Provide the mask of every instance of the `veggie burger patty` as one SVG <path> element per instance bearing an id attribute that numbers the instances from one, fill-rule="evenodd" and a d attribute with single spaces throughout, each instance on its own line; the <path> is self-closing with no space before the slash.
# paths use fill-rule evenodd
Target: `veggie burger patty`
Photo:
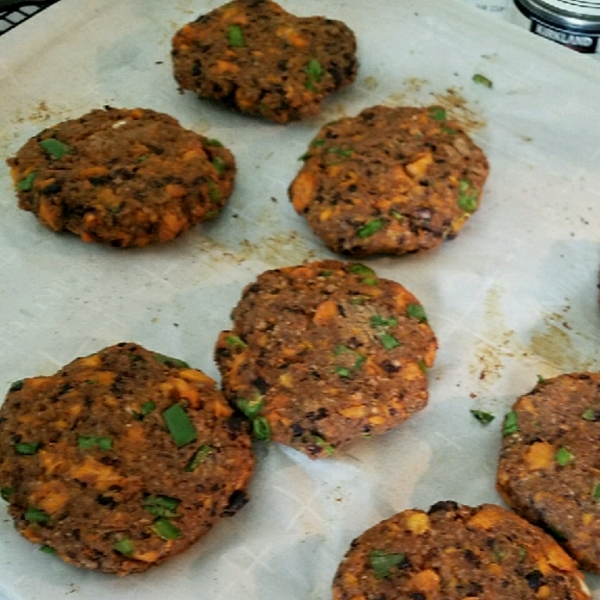
<path id="1" fill-rule="evenodd" d="M 8 161 L 19 199 L 20 208 L 34 213 L 42 224 L 55 231 L 70 231 L 88 242 L 103 242 L 117 247 L 144 246 L 150 243 L 169 241 L 199 222 L 216 217 L 223 208 L 232 191 L 236 168 L 233 156 L 219 141 L 210 139 L 185 129 L 171 116 L 146 109 L 119 109 L 107 107 L 103 110 L 93 110 L 80 118 L 66 121 L 43 131 L 29 141 Z"/>
<path id="2" fill-rule="evenodd" d="M 572 373 L 540 381 L 532 391 L 518 399 L 504 420 L 502 445 L 497 477 L 497 489 L 509 505 L 523 517 L 543 527 L 558 540 L 585 570 L 600 573 L 600 373 Z"/>
<path id="3" fill-rule="evenodd" d="M 575 562 L 543 531 L 503 508 L 488 503 L 478 507 L 461 506 L 453 502 L 438 502 L 427 511 L 407 510 L 379 523 L 355 539 L 338 569 L 333 582 L 333 600 L 476 600 L 587 600 L 591 598 Z"/>
<path id="4" fill-rule="evenodd" d="M 13 383 L 0 412 L 0 490 L 18 530 L 28 539 L 76 566 L 122 575 L 142 571 L 189 547 L 208 531 L 220 517 L 233 514 L 247 502 L 246 488 L 255 462 L 246 425 L 234 414 L 211 378 L 180 361 L 149 351 L 133 343 L 122 343 L 72 362 L 52 376 L 29 378 Z"/>
<path id="5" fill-rule="evenodd" d="M 300 450 L 313 458 L 331 454 L 338 446 L 365 435 L 385 432 L 425 407 L 428 398 L 426 370 L 434 363 L 437 343 L 420 302 L 400 284 L 377 276 L 373 270 L 361 264 L 327 260 L 267 271 L 245 289 L 239 302 L 232 312 L 233 328 L 220 334 L 216 348 L 216 361 L 221 372 L 224 395 L 253 420 L 254 434 L 261 439 L 272 439 Z"/>
<path id="6" fill-rule="evenodd" d="M 194 91 L 202 97 L 216 99 L 242 112 L 261 116 L 281 124 L 318 114 L 324 97 L 354 81 L 357 72 L 356 43 L 354 34 L 344 23 L 319 16 L 300 18 L 288 13 L 276 3 L 268 0 L 234 0 L 212 11 L 180 29 L 173 38 L 172 58 L 175 78 L 181 89 Z"/>
<path id="7" fill-rule="evenodd" d="M 375 106 L 364 110 L 357 116 L 344 118 L 324 126 L 310 144 L 304 157 L 305 163 L 289 187 L 289 196 L 297 212 L 305 217 L 314 232 L 330 250 L 348 256 L 364 256 L 383 253 L 399 255 L 437 247 L 447 238 L 454 238 L 466 221 L 479 207 L 483 186 L 489 170 L 486 157 L 456 122 L 447 119 L 446 110 L 437 106 L 423 108 Z"/>

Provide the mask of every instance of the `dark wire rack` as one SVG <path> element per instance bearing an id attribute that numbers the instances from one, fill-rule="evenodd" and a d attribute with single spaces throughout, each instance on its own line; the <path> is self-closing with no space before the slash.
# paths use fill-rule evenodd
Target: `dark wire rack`
<path id="1" fill-rule="evenodd" d="M 0 36 L 6 33 L 58 1 L 54 0 L 37 1 L 33 0 L 24 0 L 23 2 L 15 3 L 5 8 L 0 8 Z"/>

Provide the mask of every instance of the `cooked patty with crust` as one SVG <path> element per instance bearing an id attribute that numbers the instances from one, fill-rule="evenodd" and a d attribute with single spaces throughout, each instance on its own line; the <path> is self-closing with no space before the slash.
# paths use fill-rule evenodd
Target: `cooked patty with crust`
<path id="1" fill-rule="evenodd" d="M 311 228 L 330 250 L 346 256 L 365 256 L 384 253 L 397 255 L 435 248 L 445 239 L 454 238 L 467 220 L 479 207 L 483 186 L 489 170 L 486 157 L 456 122 L 448 119 L 444 109 L 436 106 L 421 108 L 376 106 L 363 110 L 358 116 L 340 119 L 323 127 L 309 145 L 304 165 L 289 187 L 289 196 L 297 212 L 306 218 Z"/>
<path id="2" fill-rule="evenodd" d="M 57 232 L 68 231 L 74 233 L 87 242 L 101 242 L 117 247 L 145 246 L 150 243 L 169 241 L 199 222 L 216 217 L 220 213 L 232 191 L 236 168 L 233 156 L 218 140 L 212 140 L 184 128 L 171 116 L 146 109 L 119 109 L 107 107 L 103 110 L 93 110 L 80 118 L 66 121 L 43 131 L 28 141 L 8 162 L 19 199 L 19 207 L 35 214 L 43 225 Z"/>
<path id="3" fill-rule="evenodd" d="M 215 99 L 244 113 L 260 116 L 279 123 L 294 121 L 318 114 L 325 96 L 353 82 L 357 73 L 356 42 L 353 32 L 342 22 L 319 16 L 300 18 L 289 13 L 276 3 L 268 0 L 234 0 L 212 11 L 180 29 L 174 36 L 172 55 L 175 77 L 181 89 L 196 92 L 202 98 Z"/>
<path id="4" fill-rule="evenodd" d="M 247 502 L 246 490 L 254 462 L 247 426 L 236 417 L 211 378 L 179 361 L 129 343 L 121 343 L 70 363 L 54 375 L 24 379 L 13 384 L 0 411 L 0 489 L 19 533 L 75 566 L 121 575 L 143 571 L 186 549 L 204 535 L 223 516 L 232 514 Z"/>
<path id="5" fill-rule="evenodd" d="M 591 598 L 575 562 L 544 532 L 498 505 L 486 504 L 474 508 L 450 502 L 438 502 L 427 511 L 406 510 L 372 527 L 353 541 L 335 576 L 333 584 L 333 600 L 587 600 Z"/>
<path id="6" fill-rule="evenodd" d="M 540 381 L 532 391 L 518 399 L 504 420 L 502 445 L 497 477 L 497 489 L 504 499 L 517 513 L 551 533 L 579 563 L 582 569 L 600 573 L 600 373 L 572 373 Z"/>
<path id="7" fill-rule="evenodd" d="M 400 284 L 378 276 L 363 264 L 326 260 L 267 271 L 246 287 L 239 302 L 232 312 L 233 328 L 220 334 L 216 349 L 216 360 L 221 373 L 225 397 L 252 419 L 256 437 L 281 442 L 316 458 L 332 453 L 336 448 L 365 435 L 384 433 L 426 406 L 428 395 L 427 369 L 433 365 L 437 343 L 420 302 Z"/>

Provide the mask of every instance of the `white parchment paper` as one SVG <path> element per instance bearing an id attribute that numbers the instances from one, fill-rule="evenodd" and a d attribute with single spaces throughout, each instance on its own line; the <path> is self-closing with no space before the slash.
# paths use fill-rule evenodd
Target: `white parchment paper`
<path id="1" fill-rule="evenodd" d="M 0 506 L 0 596 L 7 600 L 110 599 L 176 599 L 329 600 L 331 579 L 351 540 L 371 525 L 399 511 L 449 499 L 469 504 L 500 501 L 494 489 L 501 417 L 518 395 L 530 391 L 538 377 L 600 367 L 600 322 L 596 287 L 600 254 L 600 64 L 478 11 L 461 0 L 282 0 L 283 7 L 300 15 L 322 14 L 344 20 L 358 34 L 360 67 L 357 83 L 328 101 L 320 117 L 284 127 L 233 114 L 177 91 L 170 69 L 170 38 L 178 27 L 220 4 L 214 0 L 63 0 L 0 39 L 0 159 L 11 155 L 40 129 L 100 106 L 147 107 L 174 115 L 184 126 L 220 139 L 236 154 L 239 170 L 235 191 L 222 217 L 165 246 L 123 251 L 83 243 L 73 236 L 53 234 L 17 206 L 7 168 L 0 168 L 0 389 L 22 377 L 53 373 L 65 363 L 118 341 L 134 341 L 154 350 L 183 359 L 219 379 L 211 354 L 218 332 L 230 325 L 229 314 L 244 285 L 265 269 L 297 264 L 308 258 L 331 257 L 292 208 L 285 193 L 307 144 L 323 123 L 376 104 L 442 104 L 461 121 L 487 154 L 492 168 L 482 207 L 456 239 L 432 253 L 367 261 L 383 276 L 400 281 L 423 302 L 441 347 L 430 375 L 430 404 L 423 412 L 385 436 L 363 440 L 333 457 L 315 462 L 277 444 L 258 447 L 258 465 L 251 487 L 252 501 L 184 554 L 149 572 L 120 579 L 69 567 L 21 538 Z M 468 412 L 474 407 L 497 415 L 491 424 L 483 427 Z M 476 72 L 494 81 L 491 90 L 471 80 Z M 596 599 L 600 599 L 600 578 L 587 578 Z"/>

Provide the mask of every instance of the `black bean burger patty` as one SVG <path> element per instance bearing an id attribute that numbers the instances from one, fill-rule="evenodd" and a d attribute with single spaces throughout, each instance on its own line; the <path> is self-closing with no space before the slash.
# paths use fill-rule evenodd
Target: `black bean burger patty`
<path id="1" fill-rule="evenodd" d="M 572 373 L 542 381 L 529 393 L 519 398 L 505 418 L 502 445 L 497 477 L 497 489 L 509 505 L 524 518 L 547 529 L 579 563 L 582 569 L 600 573 L 600 373 Z"/>
<path id="2" fill-rule="evenodd" d="M 233 329 L 222 332 L 217 342 L 216 358 L 222 377 L 223 390 L 228 400 L 252 419 L 255 435 L 291 446 L 314 458 L 330 454 L 338 447 L 364 435 L 384 433 L 426 406 L 428 395 L 427 369 L 433 364 L 438 344 L 420 302 L 400 284 L 379 277 L 366 265 L 327 260 L 267 271 L 245 289 L 241 299 L 232 312 Z"/>
<path id="3" fill-rule="evenodd" d="M 399 255 L 437 247 L 446 239 L 454 238 L 467 220 L 479 207 L 484 183 L 489 171 L 487 158 L 456 122 L 447 119 L 446 110 L 436 106 L 421 108 L 377 106 L 363 110 L 358 116 L 340 119 L 322 128 L 310 144 L 304 157 L 305 163 L 289 187 L 289 196 L 297 212 L 305 217 L 314 233 L 334 252 L 355 257 L 385 253 Z"/>
<path id="4" fill-rule="evenodd" d="M 319 16 L 300 18 L 288 13 L 276 3 L 268 0 L 234 0 L 212 11 L 180 29 L 174 36 L 172 55 L 175 77 L 181 89 L 195 91 L 200 97 L 215 99 L 244 113 L 259 115 L 275 122 L 286 123 L 317 114 L 325 97 L 352 82 L 357 73 L 356 41 L 353 33 L 344 23 Z"/>
<path id="5" fill-rule="evenodd" d="M 427 511 L 406 510 L 374 526 L 354 540 L 338 569 L 333 582 L 333 600 L 587 600 L 591 598 L 575 562 L 544 532 L 500 506 L 486 504 L 474 508 L 450 502 L 438 502 Z"/>
<path id="6" fill-rule="evenodd" d="M 247 427 L 234 414 L 211 378 L 180 361 L 149 351 L 133 343 L 121 343 L 70 363 L 54 375 L 29 378 L 13 383 L 0 412 L 0 488 L 19 533 L 76 566 L 121 575 L 143 571 L 181 552 L 202 537 L 223 516 L 232 514 L 247 502 L 246 489 L 254 464 Z"/>
<path id="7" fill-rule="evenodd" d="M 34 213 L 42 224 L 57 232 L 68 231 L 74 233 L 87 242 L 101 242 L 117 247 L 144 246 L 150 243 L 169 241 L 199 222 L 216 217 L 223 208 L 232 191 L 236 168 L 233 156 L 218 140 L 209 139 L 184 128 L 171 116 L 146 109 L 119 109 L 107 107 L 103 110 L 94 110 L 77 119 L 66 121 L 43 131 L 30 140 L 8 161 L 18 196 L 20 208 Z"/>

